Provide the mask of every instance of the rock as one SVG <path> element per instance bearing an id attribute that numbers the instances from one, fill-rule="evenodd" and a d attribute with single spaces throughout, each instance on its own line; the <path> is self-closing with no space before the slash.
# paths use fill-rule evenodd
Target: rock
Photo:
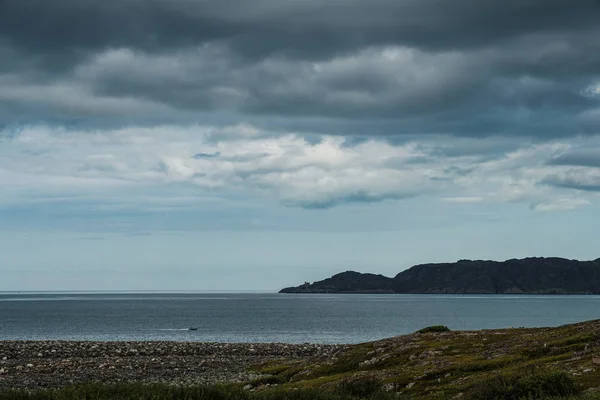
<path id="1" fill-rule="evenodd" d="M 592 359 L 592 363 L 595 365 L 600 365 L 600 357 L 593 357 Z"/>
<path id="2" fill-rule="evenodd" d="M 0 375 L 3 374 L 5 374 L 7 372 L 4 368 L 0 368 Z"/>
<path id="3" fill-rule="evenodd" d="M 407 390 L 408 389 L 412 388 L 415 384 L 415 382 L 412 382 L 406 385 Z"/>
<path id="4" fill-rule="evenodd" d="M 409 356 L 409 360 L 412 361 L 416 360 L 418 357 L 415 355 L 413 354 Z"/>
<path id="5" fill-rule="evenodd" d="M 369 360 L 366 360 L 360 363 L 359 362 L 359 367 L 365 367 L 370 366 L 378 362 L 379 360 L 379 359 L 375 357 Z"/>
<path id="6" fill-rule="evenodd" d="M 250 384 L 245 385 L 242 389 L 245 390 L 249 390 L 253 388 L 254 387 Z"/>
<path id="7" fill-rule="evenodd" d="M 396 385 L 393 383 L 390 383 L 383 385 L 382 389 L 385 391 L 394 391 L 396 389 Z"/>
<path id="8" fill-rule="evenodd" d="M 63 386 L 71 381 L 75 384 L 97 379 L 107 383 L 115 383 L 127 381 L 169 382 L 175 384 L 213 384 L 219 382 L 239 382 L 243 385 L 261 376 L 246 372 L 248 365 L 292 356 L 322 358 L 324 354 L 340 354 L 347 347 L 338 345 L 289 344 L 236 344 L 141 342 L 85 342 L 18 342 L 4 343 L 0 342 L 0 367 L 5 369 L 0 377 L 1 387 L 14 385 L 27 389 L 33 389 Z M 267 386 L 253 387 L 249 390 L 259 390 Z M 38 358 L 37 354 L 42 354 L 43 358 Z"/>

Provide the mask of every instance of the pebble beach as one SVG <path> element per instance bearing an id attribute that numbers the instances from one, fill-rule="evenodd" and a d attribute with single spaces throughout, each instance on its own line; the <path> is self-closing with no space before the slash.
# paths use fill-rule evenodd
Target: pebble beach
<path id="1" fill-rule="evenodd" d="M 27 389 L 58 387 L 90 382 L 114 383 L 125 382 L 165 382 L 177 384 L 207 384 L 223 382 L 242 382 L 259 377 L 250 371 L 251 366 L 279 359 L 329 359 L 345 349 L 346 345 L 295 344 L 273 343 L 208 343 L 186 342 L 105 342 L 42 341 L 0 341 L 0 389 L 16 388 Z"/>

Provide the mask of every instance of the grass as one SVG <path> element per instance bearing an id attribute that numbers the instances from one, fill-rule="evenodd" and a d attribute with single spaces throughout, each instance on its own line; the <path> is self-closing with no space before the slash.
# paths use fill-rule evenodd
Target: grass
<path id="1" fill-rule="evenodd" d="M 553 370 L 540 373 L 525 374 L 501 375 L 485 381 L 473 388 L 468 397 L 471 400 L 517 400 L 526 399 L 531 400 L 544 399 L 561 396 L 572 396 L 578 393 L 580 390 L 575 383 L 572 377 L 563 371 Z"/>
<path id="2" fill-rule="evenodd" d="M 433 325 L 435 326 L 431 326 L 423 328 L 417 331 L 417 333 L 427 333 L 434 332 L 432 333 L 441 332 L 447 332 L 451 330 L 446 326 L 442 325 Z"/>
<path id="3" fill-rule="evenodd" d="M 340 382 L 337 388 L 337 393 L 345 394 L 350 397 L 365 398 L 376 395 L 382 391 L 383 383 L 382 381 L 372 376 L 357 377 L 359 378 L 350 379 L 346 377 Z"/>
<path id="4" fill-rule="evenodd" d="M 587 393 L 577 396 L 577 392 L 600 388 L 600 365 L 594 366 L 591 359 L 600 355 L 600 320 L 554 328 L 522 328 L 482 331 L 450 331 L 444 326 L 427 327 L 414 334 L 352 346 L 335 360 L 316 363 L 305 361 L 280 369 L 276 363 L 268 366 L 274 376 L 281 378 L 280 390 L 327 389 L 336 386 L 349 388 L 355 379 L 371 379 L 382 383 L 382 387 L 405 398 L 418 399 L 443 399 L 459 396 L 466 399 L 493 387 L 505 397 L 514 394 L 513 398 L 547 398 L 600 399 L 600 395 Z M 361 394 L 356 391 L 349 394 Z"/>
<path id="5" fill-rule="evenodd" d="M 357 380 L 342 379 L 340 385 L 327 390 L 319 389 L 309 389 L 289 390 L 279 389 L 254 392 L 240 389 L 238 385 L 216 386 L 179 387 L 166 384 L 127 384 L 111 385 L 91 384 L 55 389 L 32 391 L 0 391 L 0 400 L 152 400 L 335 400 L 406 400 L 414 398 L 409 394 L 399 395 L 381 390 L 381 381 L 365 377 Z M 536 376 L 501 376 L 484 383 L 466 396 L 460 396 L 466 400 L 600 400 L 600 393 L 589 393 L 573 396 L 577 389 L 572 379 L 559 370 Z M 427 399 L 446 399 L 451 397 L 450 392 L 438 391 L 430 391 Z"/>

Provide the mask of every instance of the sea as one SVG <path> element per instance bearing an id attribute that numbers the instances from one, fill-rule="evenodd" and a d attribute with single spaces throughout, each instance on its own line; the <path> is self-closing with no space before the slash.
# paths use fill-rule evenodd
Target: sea
<path id="1" fill-rule="evenodd" d="M 231 293 L 222 294 L 177 293 L 0 293 L 0 340 L 163 341 L 248 342 L 315 343 L 358 343 L 411 333 L 426 326 L 445 325 L 454 330 L 472 330 L 517 327 L 534 327 L 555 326 L 600 318 L 600 296 L 484 295 L 413 295 Z"/>

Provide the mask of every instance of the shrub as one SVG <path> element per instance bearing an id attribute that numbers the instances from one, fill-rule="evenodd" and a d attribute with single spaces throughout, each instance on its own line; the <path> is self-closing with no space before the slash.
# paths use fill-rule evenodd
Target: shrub
<path id="1" fill-rule="evenodd" d="M 340 383 L 338 389 L 339 393 L 362 398 L 371 396 L 381 391 L 382 389 L 382 382 L 377 378 L 370 376 L 365 376 L 348 379 L 346 376 Z"/>
<path id="2" fill-rule="evenodd" d="M 543 371 L 545 372 L 517 375 L 501 375 L 475 386 L 468 397 L 472 400 L 513 400 L 530 399 L 528 400 L 543 399 L 553 396 L 571 396 L 578 392 L 577 388 L 573 380 L 568 374 L 563 371 Z"/>
<path id="3" fill-rule="evenodd" d="M 434 325 L 436 326 L 432 326 L 426 327 L 417 331 L 417 333 L 421 333 L 438 332 L 447 332 L 451 330 L 446 326 L 442 325 Z"/>

